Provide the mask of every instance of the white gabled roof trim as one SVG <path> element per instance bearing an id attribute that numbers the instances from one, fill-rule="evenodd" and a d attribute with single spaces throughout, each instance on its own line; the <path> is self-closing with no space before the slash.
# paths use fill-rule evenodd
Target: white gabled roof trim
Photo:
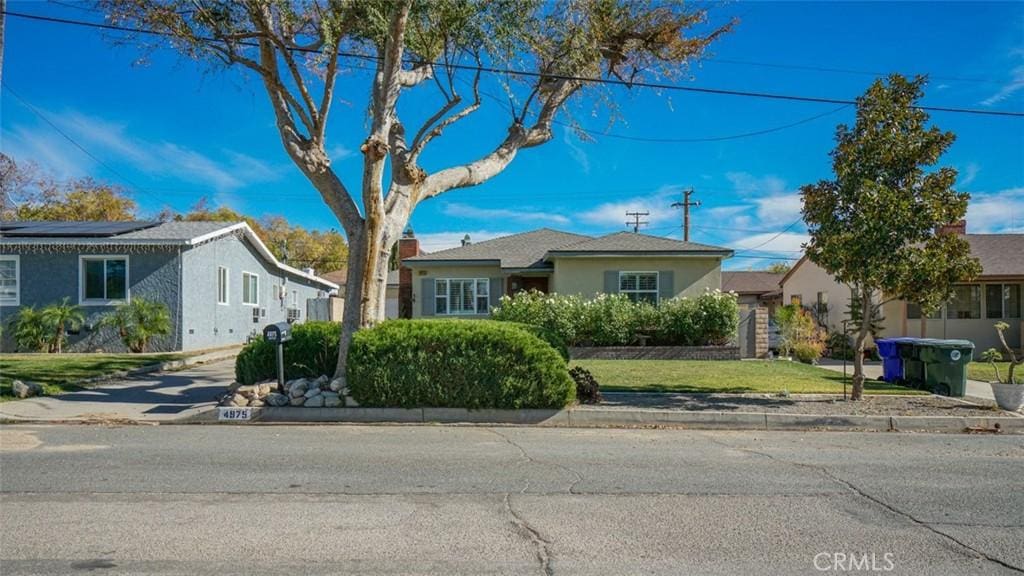
<path id="1" fill-rule="evenodd" d="M 338 285 L 317 276 L 279 262 L 272 253 L 246 222 L 241 222 L 188 240 L 186 244 L 190 246 L 198 245 L 238 231 L 242 232 L 247 239 L 254 245 L 259 253 L 278 268 L 286 272 L 321 284 L 335 290 L 339 289 Z"/>

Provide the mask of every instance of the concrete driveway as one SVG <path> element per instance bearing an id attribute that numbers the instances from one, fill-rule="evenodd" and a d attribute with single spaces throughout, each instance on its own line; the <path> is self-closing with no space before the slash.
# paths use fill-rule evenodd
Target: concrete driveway
<path id="1" fill-rule="evenodd" d="M 971 380 L 967 380 L 966 389 L 966 396 L 994 402 L 994 397 L 990 386 L 988 383 Z M 872 379 L 879 379 L 882 375 L 883 371 L 881 362 L 867 362 L 864 367 L 865 377 Z M 820 367 L 839 372 L 843 372 L 843 365 L 842 361 L 823 359 L 819 364 Z M 852 376 L 853 372 L 853 366 L 852 362 L 847 362 L 846 369 L 848 375 Z"/>
<path id="2" fill-rule="evenodd" d="M 234 363 L 230 358 L 173 372 L 149 374 L 126 378 L 86 390 L 53 396 L 32 398 L 0 404 L 0 419 L 55 421 L 127 420 L 164 422 L 187 417 L 215 405 L 215 396 L 234 380 Z"/>

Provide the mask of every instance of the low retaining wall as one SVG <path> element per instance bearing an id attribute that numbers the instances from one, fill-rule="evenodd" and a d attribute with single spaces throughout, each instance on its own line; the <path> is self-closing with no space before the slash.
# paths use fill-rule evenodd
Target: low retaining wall
<path id="1" fill-rule="evenodd" d="M 626 360 L 647 359 L 670 360 L 741 360 L 739 346 L 610 346 L 608 347 L 574 347 L 569 349 L 571 359 L 613 359 Z"/>

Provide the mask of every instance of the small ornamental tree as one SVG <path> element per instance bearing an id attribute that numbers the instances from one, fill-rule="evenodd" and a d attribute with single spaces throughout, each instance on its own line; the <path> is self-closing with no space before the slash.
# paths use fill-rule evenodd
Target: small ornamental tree
<path id="1" fill-rule="evenodd" d="M 929 116 L 915 105 L 923 95 L 924 77 L 909 80 L 894 73 L 887 81 L 877 80 L 858 101 L 855 126 L 840 125 L 836 132 L 836 146 L 832 152 L 834 178 L 802 187 L 803 213 L 811 238 L 806 247 L 807 257 L 859 294 L 860 318 L 874 318 L 885 303 L 895 298 L 918 303 L 927 315 L 951 297 L 953 284 L 980 274 L 980 264 L 970 256 L 968 243 L 956 234 L 941 233 L 943 227 L 960 221 L 966 213 L 969 194 L 952 190 L 958 172 L 946 166 L 927 172 L 926 168 L 935 165 L 956 138 L 953 133 L 926 126 Z M 854 372 L 851 399 L 860 400 L 864 386 L 864 347 L 872 322 L 861 322 L 854 335 Z"/>
<path id="2" fill-rule="evenodd" d="M 150 46 L 169 44 L 186 56 L 244 70 L 259 78 L 268 97 L 282 146 L 342 225 L 349 245 L 344 313 L 336 376 L 346 376 L 347 350 L 355 330 L 383 321 L 389 256 L 418 204 L 451 190 L 477 186 L 503 172 L 521 151 L 548 143 L 553 138 L 553 123 L 569 102 L 601 87 L 589 78 L 627 83 L 680 76 L 687 64 L 733 24 L 705 27 L 706 13 L 682 3 L 651 0 L 247 0 L 98 0 L 110 23 L 164 35 Z M 456 124 L 463 124 L 481 108 L 481 82 L 499 84 L 511 103 L 507 122 L 490 130 L 477 128 L 476 150 L 460 150 L 469 160 L 429 153 L 445 132 Z M 332 136 L 328 127 L 363 133 L 361 180 L 343 182 L 331 164 Z M 366 124 L 337 127 L 327 122 L 337 95 L 367 112 Z M 352 70 L 371 68 L 368 82 L 353 76 Z M 602 93 L 595 103 L 614 104 L 611 93 Z M 523 73 L 490 73 L 497 69 L 514 69 Z"/>

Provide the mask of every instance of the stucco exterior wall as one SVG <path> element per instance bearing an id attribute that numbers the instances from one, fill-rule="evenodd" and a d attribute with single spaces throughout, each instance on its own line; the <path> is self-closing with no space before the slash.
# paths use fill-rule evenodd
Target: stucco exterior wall
<path id="1" fill-rule="evenodd" d="M 604 292 L 604 275 L 606 271 L 673 271 L 673 296 L 698 296 L 708 289 L 721 289 L 721 275 L 720 260 L 716 258 L 671 258 L 649 257 L 580 257 L 578 258 L 554 258 L 554 272 L 551 285 L 552 291 L 561 294 L 577 294 L 589 299 Z"/>
<path id="2" fill-rule="evenodd" d="M 794 296 L 800 296 L 802 304 L 806 306 L 812 306 L 816 303 L 819 291 L 827 294 L 828 308 L 827 324 L 830 331 L 837 331 L 842 329 L 842 321 L 846 317 L 851 295 L 851 291 L 849 287 L 837 281 L 822 268 L 808 259 L 801 263 L 784 282 L 782 288 L 783 294 L 782 305 L 791 304 Z"/>
<path id="3" fill-rule="evenodd" d="M 19 280 L 20 306 L 34 306 L 38 308 L 59 302 L 66 296 L 72 304 L 79 304 L 80 280 L 79 257 L 85 255 L 128 256 L 128 298 L 142 297 L 164 303 L 168 308 L 173 320 L 180 313 L 179 270 L 179 257 L 177 248 L 161 247 L 142 250 L 135 248 L 85 248 L 49 253 L 39 253 L 30 249 L 8 246 L 2 253 L 19 255 Z M 92 351 L 123 352 L 127 351 L 117 334 L 111 328 L 99 330 L 93 328 L 103 315 L 113 312 L 114 306 L 83 306 L 86 319 L 85 327 L 76 334 L 69 335 L 67 351 Z M 174 329 L 170 335 L 153 338 L 148 348 L 152 351 L 171 351 L 180 349 L 181 339 L 178 323 L 174 322 Z M 14 351 L 13 332 L 7 323 L 17 312 L 17 306 L 2 306 L 0 310 L 0 321 L 5 325 L 0 348 L 4 351 Z"/>
<path id="4" fill-rule="evenodd" d="M 885 308 L 885 317 L 883 335 L 888 336 L 902 336 L 947 339 L 966 339 L 975 343 L 975 359 L 980 359 L 980 353 L 989 348 L 1003 349 L 993 325 L 1001 321 L 1007 323 L 1010 327 L 1005 333 L 1008 345 L 1015 349 L 1024 348 L 1024 321 L 1020 318 L 986 318 L 987 294 L 982 282 L 981 299 L 982 319 L 963 319 L 947 318 L 945 310 L 941 311 L 940 318 L 930 318 L 925 320 L 924 331 L 920 319 L 906 319 L 906 303 L 902 301 L 891 302 Z"/>
<path id="5" fill-rule="evenodd" d="M 326 289 L 304 278 L 286 273 L 262 258 L 247 242 L 236 236 L 228 236 L 190 249 L 183 254 L 184 300 L 182 323 L 184 350 L 209 348 L 244 343 L 251 333 L 261 334 L 265 324 L 287 321 L 287 310 L 292 304 L 292 292 L 295 292 L 295 306 L 300 312 L 299 322 L 305 321 L 307 312 L 306 300 L 325 294 Z M 258 306 L 242 304 L 243 283 L 242 277 L 243 271 L 259 275 Z M 228 269 L 228 304 L 217 303 L 218 269 L 221 265 Z M 283 286 L 287 292 L 284 300 L 273 298 L 275 284 Z M 253 312 L 256 308 L 260 313 L 259 321 L 254 321 Z"/>
<path id="6" fill-rule="evenodd" d="M 498 278 L 504 279 L 507 275 L 497 266 L 431 266 L 427 267 L 412 267 L 412 304 L 413 318 L 423 318 L 423 283 L 424 279 L 453 278 L 467 279 L 472 278 L 487 278 L 491 279 Z M 460 315 L 451 317 L 464 318 L 487 318 L 488 314 L 481 315 Z M 501 297 L 501 293 L 496 295 L 491 293 L 492 302 Z"/>

